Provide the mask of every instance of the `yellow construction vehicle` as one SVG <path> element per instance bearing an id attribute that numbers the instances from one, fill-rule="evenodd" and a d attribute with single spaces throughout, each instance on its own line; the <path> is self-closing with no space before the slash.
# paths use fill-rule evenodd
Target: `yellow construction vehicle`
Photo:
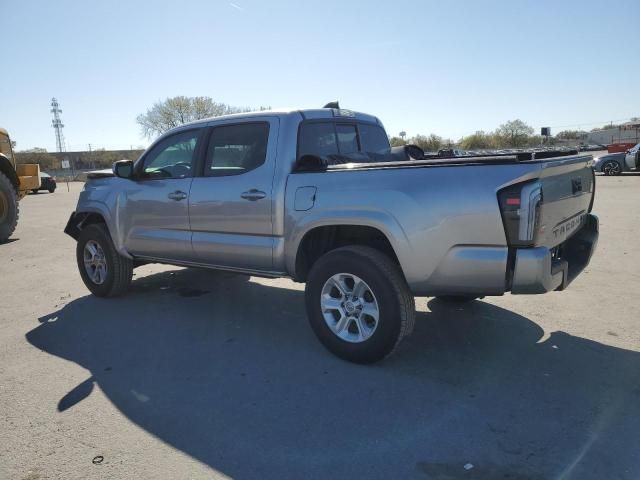
<path id="1" fill-rule="evenodd" d="M 19 200 L 23 198 L 27 192 L 40 187 L 40 173 L 38 164 L 26 164 L 16 165 L 11 142 L 8 132 L 0 127 L 0 243 L 6 242 L 16 228 L 19 215 Z"/>

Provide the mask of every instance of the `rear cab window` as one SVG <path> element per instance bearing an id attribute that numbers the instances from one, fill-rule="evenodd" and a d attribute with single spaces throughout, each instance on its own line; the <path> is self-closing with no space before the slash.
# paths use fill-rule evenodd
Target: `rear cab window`
<path id="1" fill-rule="evenodd" d="M 299 132 L 298 151 L 298 158 L 307 155 L 313 155 L 325 159 L 329 165 L 337 165 L 347 163 L 371 163 L 388 161 L 391 149 L 387 135 L 383 128 L 376 124 L 361 122 L 327 121 L 308 121 L 301 124 Z"/>

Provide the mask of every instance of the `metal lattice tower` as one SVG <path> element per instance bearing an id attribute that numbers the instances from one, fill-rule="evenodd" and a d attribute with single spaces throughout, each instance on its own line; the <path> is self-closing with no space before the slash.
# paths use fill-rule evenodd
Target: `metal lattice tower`
<path id="1" fill-rule="evenodd" d="M 53 115 L 52 125 L 55 130 L 56 140 L 56 147 L 58 152 L 65 152 L 65 145 L 64 138 L 62 130 L 64 126 L 60 117 L 60 113 L 63 111 L 59 108 L 59 104 L 55 96 L 51 101 L 51 105 L 52 109 L 50 110 Z"/>

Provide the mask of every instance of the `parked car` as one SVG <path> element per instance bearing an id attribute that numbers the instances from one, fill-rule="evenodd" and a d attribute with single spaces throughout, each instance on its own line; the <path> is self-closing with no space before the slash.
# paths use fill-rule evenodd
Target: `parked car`
<path id="1" fill-rule="evenodd" d="M 442 149 L 438 150 L 438 156 L 441 157 L 461 157 L 466 155 L 466 151 L 458 149 L 444 148 L 446 149 Z"/>
<path id="2" fill-rule="evenodd" d="M 625 165 L 628 170 L 636 171 L 640 169 L 640 143 L 639 143 L 633 147 L 626 152 L 625 159 Z"/>
<path id="3" fill-rule="evenodd" d="M 32 189 L 32 193 L 38 193 L 38 191 L 43 190 L 50 191 L 48 192 L 53 194 L 57 187 L 56 178 L 55 176 L 52 176 L 47 173 L 40 171 L 40 187 L 36 189 Z"/>
<path id="4" fill-rule="evenodd" d="M 305 283 L 306 312 L 312 328 L 323 345 L 341 358 L 358 363 L 374 362 L 388 356 L 413 329 L 415 315 L 414 296 L 437 296 L 447 300 L 464 301 L 488 295 L 538 294 L 566 288 L 588 264 L 598 238 L 598 219 L 591 212 L 595 189 L 591 155 L 567 155 L 545 159 L 498 157 L 407 159 L 395 161 L 383 126 L 377 117 L 334 108 L 238 114 L 198 121 L 170 130 L 153 143 L 137 161 L 125 160 L 114 163 L 113 170 L 91 173 L 64 231 L 77 240 L 76 257 L 81 278 L 92 293 L 103 298 L 123 294 L 129 287 L 134 267 L 150 262 L 224 270 L 265 277 L 287 277 Z"/>
<path id="5" fill-rule="evenodd" d="M 608 176 L 615 176 L 627 171 L 635 171 L 640 170 L 640 157 L 639 159 L 640 143 L 626 152 L 616 153 L 603 155 L 595 158 L 593 167 L 596 172 L 601 172 Z"/>

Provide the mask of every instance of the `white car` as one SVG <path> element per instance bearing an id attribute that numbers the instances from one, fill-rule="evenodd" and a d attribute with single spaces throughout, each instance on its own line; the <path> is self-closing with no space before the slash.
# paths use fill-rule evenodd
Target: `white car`
<path id="1" fill-rule="evenodd" d="M 640 142 L 626 152 L 625 163 L 626 169 L 631 170 L 640 170 Z"/>

